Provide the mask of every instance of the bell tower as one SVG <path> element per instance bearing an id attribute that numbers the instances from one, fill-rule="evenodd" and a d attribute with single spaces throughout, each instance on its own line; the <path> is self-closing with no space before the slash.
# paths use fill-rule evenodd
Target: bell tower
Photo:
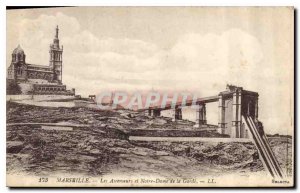
<path id="1" fill-rule="evenodd" d="M 53 82 L 58 82 L 56 83 L 62 84 L 62 57 L 63 47 L 64 46 L 60 47 L 58 35 L 59 31 L 58 25 L 56 28 L 55 38 L 54 36 L 53 44 L 50 45 L 50 51 L 49 49 L 50 59 L 50 66 L 53 71 L 54 75 L 53 78 Z"/>
<path id="2" fill-rule="evenodd" d="M 23 49 L 22 49 L 19 44 L 18 47 L 13 50 L 12 57 L 11 65 L 8 70 L 8 78 L 10 79 L 14 79 L 15 81 L 20 80 L 26 80 L 27 78 L 27 66 L 25 60 L 26 56 Z"/>

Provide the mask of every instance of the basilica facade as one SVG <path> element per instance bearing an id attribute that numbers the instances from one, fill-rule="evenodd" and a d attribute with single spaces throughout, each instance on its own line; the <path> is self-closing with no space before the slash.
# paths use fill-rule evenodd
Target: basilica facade
<path id="1" fill-rule="evenodd" d="M 62 60 L 63 46 L 60 46 L 58 35 L 60 33 L 57 25 L 54 39 L 52 44 L 50 44 L 50 48 L 49 52 L 50 58 L 48 65 L 39 65 L 26 63 L 26 56 L 24 50 L 19 46 L 15 48 L 12 54 L 12 60 L 10 65 L 7 71 L 7 81 L 12 81 L 17 83 L 21 86 L 22 94 L 47 94 L 70 95 L 75 95 L 75 89 L 67 90 L 65 85 L 62 84 Z"/>

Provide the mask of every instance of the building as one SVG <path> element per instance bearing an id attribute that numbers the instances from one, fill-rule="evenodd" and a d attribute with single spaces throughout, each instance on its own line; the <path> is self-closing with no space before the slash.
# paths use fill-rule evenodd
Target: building
<path id="1" fill-rule="evenodd" d="M 58 35 L 60 33 L 57 25 L 55 36 L 53 42 L 50 46 L 49 52 L 50 56 L 49 65 L 39 65 L 26 63 L 26 56 L 24 50 L 19 46 L 15 48 L 12 54 L 12 60 L 10 65 L 7 71 L 7 76 L 8 82 L 14 82 L 18 84 L 21 88 L 22 94 L 49 95 L 75 95 L 75 89 L 67 90 L 65 85 L 62 84 L 62 60 L 63 46 L 60 46 Z"/>

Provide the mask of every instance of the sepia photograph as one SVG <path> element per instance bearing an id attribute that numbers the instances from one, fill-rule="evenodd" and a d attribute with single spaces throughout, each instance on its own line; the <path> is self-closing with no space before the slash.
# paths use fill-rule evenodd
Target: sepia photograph
<path id="1" fill-rule="evenodd" d="M 85 7 L 73 7 L 7 8 L 6 15 L 6 186 L 11 187 L 219 187 L 294 187 L 295 183 L 294 78 L 294 7 L 179 7 L 107 7 L 103 6 Z"/>

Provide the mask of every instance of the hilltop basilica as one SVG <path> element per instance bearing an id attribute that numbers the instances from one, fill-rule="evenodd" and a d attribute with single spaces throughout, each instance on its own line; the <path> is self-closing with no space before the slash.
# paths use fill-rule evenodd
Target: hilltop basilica
<path id="1" fill-rule="evenodd" d="M 49 52 L 50 56 L 49 65 L 39 65 L 26 63 L 26 56 L 24 50 L 19 46 L 15 48 L 12 54 L 12 60 L 10 65 L 7 71 L 7 76 L 8 82 L 14 82 L 19 85 L 21 90 L 21 94 L 49 95 L 75 95 L 75 89 L 70 90 L 66 90 L 66 85 L 62 85 L 62 60 L 63 46 L 60 46 L 58 36 L 59 30 L 57 25 L 55 36 L 53 42 L 50 46 Z"/>

